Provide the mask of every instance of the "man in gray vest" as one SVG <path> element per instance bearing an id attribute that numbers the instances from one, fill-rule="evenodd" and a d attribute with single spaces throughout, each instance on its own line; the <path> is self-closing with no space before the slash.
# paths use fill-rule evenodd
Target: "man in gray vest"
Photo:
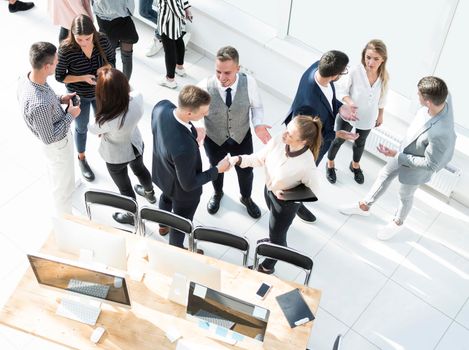
<path id="1" fill-rule="evenodd" d="M 250 114 L 256 135 L 265 145 L 271 137 L 268 131 L 270 126 L 263 124 L 263 107 L 255 80 L 251 77 L 243 73 L 239 73 L 239 54 L 235 48 L 227 46 L 218 50 L 216 57 L 216 74 L 201 82 L 198 86 L 208 91 L 211 97 L 211 101 L 208 115 L 204 119 L 206 131 L 206 136 L 204 140 L 204 147 L 211 165 L 214 166 L 228 154 L 232 156 L 253 153 L 252 137 L 250 129 Z M 252 201 L 251 197 L 253 178 L 253 170 L 249 167 L 243 169 L 237 166 L 236 167 L 241 196 L 240 202 L 246 206 L 248 214 L 254 218 L 259 218 L 261 214 L 259 207 Z M 214 193 L 206 206 L 209 214 L 215 214 L 219 209 L 221 199 L 223 195 L 223 174 L 219 174 L 216 180 L 212 181 L 214 188 Z"/>

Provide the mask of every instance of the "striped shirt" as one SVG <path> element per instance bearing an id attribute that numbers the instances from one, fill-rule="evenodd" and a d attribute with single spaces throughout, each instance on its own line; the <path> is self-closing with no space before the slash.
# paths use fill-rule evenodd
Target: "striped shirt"
<path id="1" fill-rule="evenodd" d="M 62 107 L 60 101 L 60 96 L 55 94 L 51 87 L 46 83 L 43 85 L 32 82 L 29 78 L 29 72 L 28 75 L 20 80 L 17 93 L 18 98 L 22 114 L 27 126 L 32 132 L 36 136 L 45 144 L 49 144 L 57 142 L 63 139 L 68 133 L 73 118 L 70 114 L 65 112 Z"/>
<path id="2" fill-rule="evenodd" d="M 98 69 L 106 64 L 99 50 L 95 45 L 92 52 L 91 58 L 87 57 L 80 48 L 72 48 L 60 46 L 58 52 L 58 62 L 55 73 L 56 81 L 63 82 L 67 75 L 79 76 L 91 74 L 96 76 Z M 66 85 L 67 90 L 71 92 L 76 92 L 80 97 L 89 98 L 95 98 L 95 86 L 83 81 L 80 82 L 68 83 Z M 106 35 L 102 33 L 99 33 L 99 42 L 110 65 L 115 66 L 115 51 Z"/>
<path id="3" fill-rule="evenodd" d="M 184 10 L 190 7 L 188 0 L 158 0 L 159 15 L 158 18 L 158 29 L 159 33 L 164 34 L 170 39 L 176 40 L 182 36 L 182 32 L 185 24 L 185 12 Z"/>

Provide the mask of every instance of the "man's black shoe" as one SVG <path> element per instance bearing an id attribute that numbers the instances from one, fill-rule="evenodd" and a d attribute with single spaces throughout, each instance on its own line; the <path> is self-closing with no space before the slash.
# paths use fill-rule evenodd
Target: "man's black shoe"
<path id="1" fill-rule="evenodd" d="M 258 218 L 261 216 L 261 212 L 258 206 L 252 201 L 251 197 L 241 197 L 240 200 L 241 203 L 246 206 L 248 214 L 253 218 L 257 219 Z"/>
<path id="2" fill-rule="evenodd" d="M 82 159 L 84 160 L 78 159 L 79 167 L 83 177 L 88 181 L 92 182 L 95 178 L 95 176 L 89 165 L 86 160 L 86 158 Z"/>
<path id="3" fill-rule="evenodd" d="M 137 185 L 134 185 L 134 189 L 137 194 L 147 199 L 148 202 L 152 204 L 156 203 L 156 199 L 155 195 L 154 190 L 149 191 L 145 191 L 143 187 L 139 184 L 135 184 Z"/>
<path id="4" fill-rule="evenodd" d="M 113 219 L 119 223 L 122 224 L 134 225 L 134 217 L 130 213 L 116 212 L 113 214 L 112 215 Z"/>
<path id="5" fill-rule="evenodd" d="M 26 11 L 34 7 L 34 3 L 32 2 L 23 2 L 18 0 L 13 4 L 9 4 L 8 7 L 10 13 L 13 13 L 21 11 Z"/>
<path id="6" fill-rule="evenodd" d="M 310 223 L 312 223 L 316 221 L 316 219 L 315 215 L 311 212 L 302 204 L 301 204 L 298 210 L 297 215 L 299 218 L 305 222 Z"/>
<path id="7" fill-rule="evenodd" d="M 327 163 L 326 166 L 326 177 L 328 181 L 332 184 L 335 184 L 337 179 L 336 174 L 335 168 L 331 168 L 327 167 Z"/>
<path id="8" fill-rule="evenodd" d="M 208 213 L 213 214 L 217 213 L 219 209 L 220 205 L 221 198 L 223 197 L 223 192 L 214 192 L 214 193 L 207 204 L 207 209 Z"/>
<path id="9" fill-rule="evenodd" d="M 361 168 L 356 168 L 358 169 L 353 168 L 352 163 L 351 161 L 349 168 L 354 174 L 354 180 L 359 184 L 363 184 L 364 182 L 364 176 L 362 171 Z"/>

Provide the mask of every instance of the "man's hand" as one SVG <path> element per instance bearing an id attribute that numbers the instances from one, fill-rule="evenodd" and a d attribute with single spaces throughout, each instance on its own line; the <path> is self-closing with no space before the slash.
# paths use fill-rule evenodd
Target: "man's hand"
<path id="1" fill-rule="evenodd" d="M 358 133 L 354 133 L 343 130 L 338 130 L 340 131 L 336 131 L 336 137 L 352 141 L 356 140 L 359 136 L 359 134 Z"/>
<path id="2" fill-rule="evenodd" d="M 358 107 L 354 105 L 350 105 L 344 104 L 339 108 L 339 113 L 342 119 L 346 121 L 355 121 L 359 120 L 357 113 Z"/>
<path id="3" fill-rule="evenodd" d="M 255 128 L 255 132 L 257 136 L 261 141 L 263 144 L 267 144 L 267 143 L 271 138 L 271 136 L 268 130 L 269 128 L 270 130 L 271 126 L 262 124 L 263 125 L 257 125 Z"/>
<path id="4" fill-rule="evenodd" d="M 61 96 L 60 103 L 63 104 L 67 104 L 68 106 L 70 99 L 71 101 L 72 97 L 76 95 L 76 92 L 72 92 L 74 93 L 69 93 Z"/>
<path id="5" fill-rule="evenodd" d="M 219 173 L 223 173 L 229 170 L 231 166 L 230 161 L 229 163 L 229 158 L 227 155 L 225 158 L 220 161 L 217 165 L 217 168 Z"/>
<path id="6" fill-rule="evenodd" d="M 397 150 L 391 149 L 387 147 L 382 144 L 378 144 L 380 145 L 377 148 L 378 152 L 379 152 L 388 157 L 393 157 L 397 154 Z"/>
<path id="7" fill-rule="evenodd" d="M 80 105 L 74 106 L 71 99 L 69 99 L 68 106 L 66 110 L 73 118 L 77 118 L 78 116 L 81 112 Z"/>
<path id="8" fill-rule="evenodd" d="M 200 147 L 201 146 L 203 145 L 206 134 L 206 131 L 204 127 L 196 127 L 197 135 L 197 141 Z"/>

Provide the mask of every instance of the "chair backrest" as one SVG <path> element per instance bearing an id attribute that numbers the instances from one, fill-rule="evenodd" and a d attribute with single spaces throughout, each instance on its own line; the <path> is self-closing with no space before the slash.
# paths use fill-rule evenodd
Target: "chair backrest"
<path id="1" fill-rule="evenodd" d="M 283 261 L 291 264 L 303 269 L 306 274 L 304 285 L 308 285 L 309 280 L 313 266 L 313 260 L 309 257 L 303 254 L 298 251 L 291 248 L 286 247 L 271 243 L 261 243 L 256 246 L 256 250 L 254 259 L 254 263 L 256 270 L 259 263 L 259 256 L 262 256 L 277 260 Z"/>
<path id="2" fill-rule="evenodd" d="M 333 346 L 333 350 L 339 350 L 341 349 L 342 335 L 338 334 L 336 338 Z"/>
<path id="3" fill-rule="evenodd" d="M 145 228 L 143 220 L 148 220 L 180 231 L 189 235 L 191 235 L 193 228 L 192 222 L 185 218 L 170 212 L 160 209 L 152 208 L 144 206 L 140 210 L 140 214 L 139 216 L 141 221 L 140 224 L 141 230 L 142 235 L 145 235 Z M 192 244 L 190 241 L 190 247 Z"/>
<path id="4" fill-rule="evenodd" d="M 129 212 L 134 216 L 134 233 L 138 233 L 138 204 L 134 199 L 130 197 L 124 196 L 120 194 L 108 191 L 100 190 L 89 190 L 84 193 L 85 204 L 87 215 L 90 220 L 92 219 L 91 210 L 91 205 L 93 204 L 107 206 Z"/>
<path id="5" fill-rule="evenodd" d="M 243 266 L 247 266 L 247 262 L 249 251 L 249 242 L 246 238 L 217 228 L 207 227 L 200 226 L 195 228 L 193 232 L 193 251 L 196 251 L 197 247 L 197 241 L 205 241 L 213 243 L 231 247 L 239 250 L 243 252 Z"/>

